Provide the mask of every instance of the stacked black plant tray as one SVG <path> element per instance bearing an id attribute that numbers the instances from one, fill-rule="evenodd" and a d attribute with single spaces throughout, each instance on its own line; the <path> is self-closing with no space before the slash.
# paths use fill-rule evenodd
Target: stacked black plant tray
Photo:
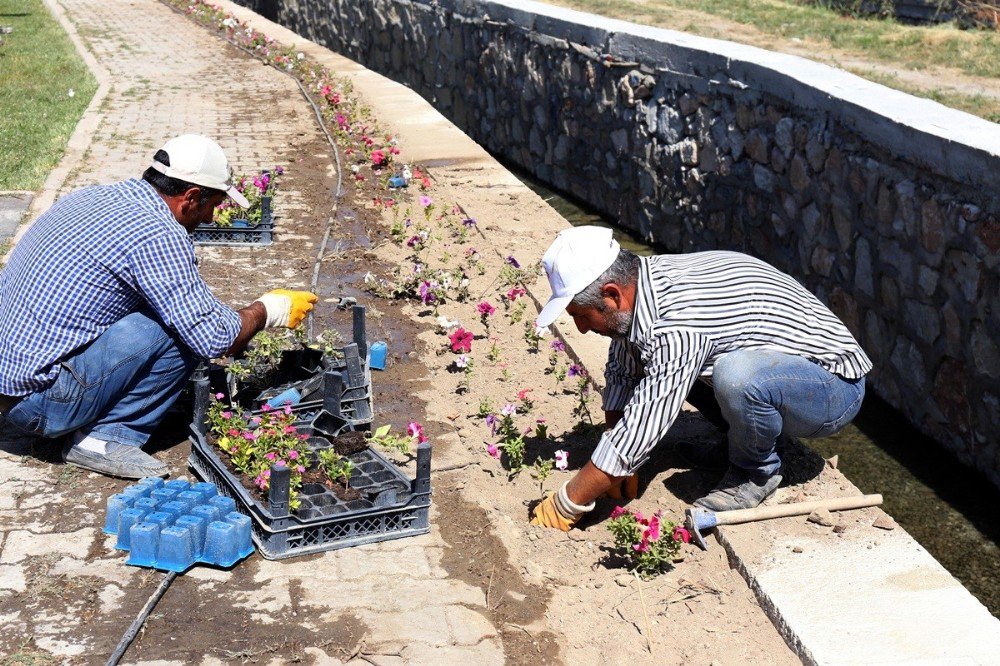
<path id="1" fill-rule="evenodd" d="M 271 196 L 264 196 L 261 203 L 262 209 L 261 219 L 259 223 L 253 224 L 244 219 L 233 220 L 231 226 L 220 226 L 214 222 L 198 224 L 192 235 L 192 239 L 196 245 L 270 245 L 273 240 L 274 225 L 271 204 Z"/>
<path id="2" fill-rule="evenodd" d="M 205 368 L 198 370 L 193 380 L 194 415 L 191 427 L 192 447 L 188 463 L 202 479 L 217 485 L 220 493 L 235 500 L 238 510 L 251 518 L 253 539 L 264 558 L 277 559 L 427 533 L 429 525 L 431 445 L 427 442 L 418 445 L 416 477 L 412 480 L 376 450 L 368 448 L 346 456 L 356 465 L 348 484 L 362 496 L 346 502 L 324 484 L 306 483 L 299 491 L 300 506 L 294 513 L 289 510 L 289 473 L 287 468 L 272 466 L 267 504 L 257 499 L 225 464 L 218 449 L 208 442 L 206 416 L 211 394 L 219 392 Z M 339 363 L 324 359 L 322 353 L 312 349 L 292 350 L 283 359 L 274 378 L 285 382 L 254 395 L 251 403 L 259 407 L 258 397 L 277 395 L 290 386 L 302 386 L 304 381 L 321 385 L 318 399 L 303 401 L 293 407 L 299 432 L 309 436 L 304 442 L 309 465 L 315 465 L 320 450 L 332 447 L 331 440 L 339 435 L 369 427 L 372 421 L 370 374 L 361 359 L 368 357 L 364 333 L 364 307 L 354 306 L 355 341 L 344 348 L 344 356 Z"/>
<path id="3" fill-rule="evenodd" d="M 223 393 L 226 399 L 254 412 L 259 412 L 265 402 L 272 401 L 274 408 L 282 405 L 281 396 L 294 389 L 300 399 L 291 407 L 302 421 L 309 420 L 321 409 L 343 418 L 357 429 L 369 429 L 373 417 L 369 347 L 366 336 L 366 318 L 364 306 L 356 305 L 352 307 L 353 327 L 353 341 L 339 350 L 338 358 L 327 357 L 320 350 L 305 348 L 284 351 L 278 365 L 264 377 L 257 377 L 232 383 L 226 379 L 224 368 L 213 365 L 209 371 L 210 385 L 214 391 Z"/>

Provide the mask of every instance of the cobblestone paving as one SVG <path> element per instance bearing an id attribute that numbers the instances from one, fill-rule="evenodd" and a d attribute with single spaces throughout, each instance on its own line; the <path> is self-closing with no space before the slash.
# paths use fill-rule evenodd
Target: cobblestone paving
<path id="1" fill-rule="evenodd" d="M 271 164 L 293 144 L 320 136 L 310 111 L 291 79 L 248 58 L 154 0 L 61 0 L 69 17 L 114 81 L 84 163 L 67 178 L 63 191 L 140 175 L 157 148 L 169 138 L 189 131 L 216 137 L 241 173 Z M 317 633 L 349 613 L 365 626 L 365 650 L 355 660 L 378 653 L 378 663 L 415 662 L 491 664 L 503 662 L 502 644 L 492 624 L 485 618 L 485 597 L 481 589 L 447 577 L 440 563 L 445 544 L 436 529 L 426 536 L 279 562 L 254 557 L 231 572 L 195 568 L 183 577 L 197 581 L 199 590 L 227 601 L 235 613 L 246 612 L 254 624 L 269 625 L 275 615 L 297 616 L 302 626 Z M 72 471 L 55 462 L 0 452 L 0 603 L 12 611 L 0 614 L 6 637 L 0 644 L 0 655 L 29 641 L 34 648 L 71 661 L 98 662 L 105 655 L 95 654 L 95 631 L 121 634 L 160 579 L 123 564 L 121 555 L 100 531 L 104 497 L 126 484 Z M 322 635 L 301 647 L 320 664 L 351 654 L 354 645 L 331 645 Z M 261 274 L 254 283 L 221 290 L 220 295 L 231 298 L 239 291 L 258 292 L 272 279 L 302 283 L 302 271 L 281 276 Z M 36 604 L 54 579 L 64 590 L 83 587 L 98 598 L 69 591 L 57 605 Z M 259 251 L 208 253 L 247 268 L 262 256 Z M 210 634 L 205 633 L 203 661 L 217 663 Z M 238 590 L 228 585 L 237 574 L 245 580 Z M 287 192 L 287 206 L 295 207 L 295 192 Z M 303 243 L 304 258 L 314 251 Z"/>

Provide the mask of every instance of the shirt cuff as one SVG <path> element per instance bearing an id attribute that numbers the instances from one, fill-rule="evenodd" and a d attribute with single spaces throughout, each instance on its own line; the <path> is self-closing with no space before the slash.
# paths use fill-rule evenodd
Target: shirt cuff
<path id="1" fill-rule="evenodd" d="M 591 462 L 599 469 L 614 477 L 622 477 L 632 475 L 638 466 L 631 461 L 625 459 L 609 440 L 606 433 L 603 437 L 592 455 Z"/>
<path id="2" fill-rule="evenodd" d="M 603 391 L 603 411 L 622 411 L 628 403 L 634 393 L 635 385 L 630 385 L 608 384 Z"/>

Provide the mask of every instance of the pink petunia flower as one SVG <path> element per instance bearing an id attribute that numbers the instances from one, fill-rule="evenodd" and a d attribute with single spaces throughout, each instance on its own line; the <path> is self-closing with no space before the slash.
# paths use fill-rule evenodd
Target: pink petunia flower
<path id="1" fill-rule="evenodd" d="M 234 416 L 233 415 L 232 411 L 224 411 L 220 414 L 223 419 L 230 419 Z"/>
<path id="2" fill-rule="evenodd" d="M 422 425 L 417 422 L 410 422 L 407 427 L 407 431 L 410 436 L 416 438 L 419 444 L 428 441 L 423 431 Z"/>
<path id="3" fill-rule="evenodd" d="M 221 400 L 225 397 L 223 393 L 220 392 L 215 394 L 215 397 L 217 400 Z"/>
<path id="4" fill-rule="evenodd" d="M 419 198 L 419 203 L 421 207 L 426 208 L 431 205 L 432 205 L 433 201 L 431 198 L 425 195 L 421 195 Z"/>
<path id="5" fill-rule="evenodd" d="M 681 541 L 684 543 L 690 543 L 691 539 L 691 535 L 689 531 L 684 527 L 679 525 L 674 528 L 672 536 L 673 540 L 677 541 Z"/>
<path id="6" fill-rule="evenodd" d="M 616 519 L 622 516 L 626 513 L 626 509 L 621 506 L 616 506 L 611 513 L 610 516 L 611 519 Z"/>
<path id="7" fill-rule="evenodd" d="M 554 452 L 555 463 L 555 467 L 560 470 L 566 470 L 568 466 L 568 452 L 564 450 L 558 450 Z"/>
<path id="8" fill-rule="evenodd" d="M 298 459 L 299 458 L 299 454 L 297 450 L 293 449 L 289 451 L 287 455 L 289 459 L 294 460 Z"/>
<path id="9" fill-rule="evenodd" d="M 494 458 L 499 459 L 500 455 L 500 451 L 497 445 L 491 443 L 487 447 L 487 452 L 490 456 Z"/>
<path id="10" fill-rule="evenodd" d="M 264 457 L 270 461 L 274 461 L 277 457 L 275 452 L 268 452 Z"/>
<path id="11" fill-rule="evenodd" d="M 470 353 L 473 339 L 472 331 L 468 331 L 459 326 L 449 337 L 452 351 L 458 353 L 463 352 Z"/>
<path id="12" fill-rule="evenodd" d="M 484 300 L 477 305 L 477 309 L 479 313 L 483 318 L 492 316 L 495 312 L 495 307 L 490 304 L 489 302 Z"/>

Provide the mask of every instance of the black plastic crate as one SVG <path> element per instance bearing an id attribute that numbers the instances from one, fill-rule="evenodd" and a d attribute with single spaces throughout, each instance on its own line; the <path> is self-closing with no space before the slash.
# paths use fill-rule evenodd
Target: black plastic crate
<path id="1" fill-rule="evenodd" d="M 267 376 L 245 381 L 240 379 L 231 385 L 226 379 L 226 371 L 222 366 L 211 365 L 196 372 L 192 379 L 196 380 L 207 372 L 209 383 L 205 392 L 223 393 L 228 401 L 233 402 L 250 411 L 259 412 L 262 404 L 291 389 L 299 390 L 301 401 L 292 408 L 300 416 L 300 420 L 309 420 L 321 409 L 342 417 L 357 428 L 367 429 L 372 422 L 373 412 L 369 348 L 366 337 L 366 312 L 364 306 L 356 305 L 352 307 L 353 329 L 353 342 L 340 349 L 340 358 L 335 359 L 327 357 L 319 350 L 308 348 L 293 349 L 283 352 L 280 362 Z"/>
<path id="2" fill-rule="evenodd" d="M 233 220 L 233 225 L 228 227 L 220 226 L 214 223 L 202 223 L 197 225 L 192 235 L 193 242 L 197 245 L 270 245 L 273 241 L 274 222 L 271 206 L 271 196 L 264 196 L 261 201 L 262 210 L 261 221 L 256 224 L 250 224 L 248 220 Z"/>
<path id="3" fill-rule="evenodd" d="M 253 539 L 264 558 L 279 559 L 427 533 L 429 528 L 431 446 L 427 441 L 419 446 L 417 452 L 417 476 L 411 480 L 376 450 L 366 449 L 347 456 L 357 466 L 349 484 L 363 494 L 358 500 L 344 501 L 323 484 L 305 484 L 300 491 L 301 505 L 295 514 L 288 511 L 289 484 L 287 472 L 277 467 L 271 468 L 271 485 L 266 506 L 252 495 L 229 470 L 216 451 L 206 440 L 203 427 L 192 426 L 192 450 L 188 463 L 201 478 L 217 485 L 221 494 L 231 497 L 236 503 L 238 510 L 251 518 Z M 327 413 L 321 413 L 317 420 L 325 427 L 321 431 L 304 425 L 300 430 L 311 435 L 307 443 L 311 458 L 318 451 L 331 445 L 327 436 L 353 429 L 350 424 Z"/>

